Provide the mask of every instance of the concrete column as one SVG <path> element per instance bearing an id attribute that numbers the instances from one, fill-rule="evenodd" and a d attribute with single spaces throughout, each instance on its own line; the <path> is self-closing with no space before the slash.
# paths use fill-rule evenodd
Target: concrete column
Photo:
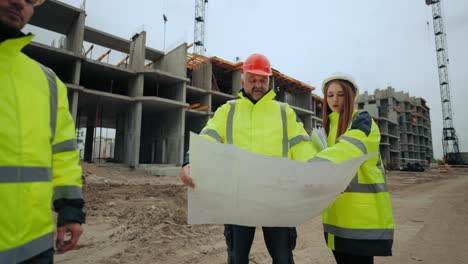
<path id="1" fill-rule="evenodd" d="M 72 100 L 73 101 L 69 102 L 70 106 L 70 111 L 75 122 L 75 126 L 79 124 L 76 124 L 77 118 L 77 113 L 79 96 L 79 92 L 75 90 L 72 93 Z M 76 60 L 75 64 L 73 65 L 72 80 L 72 84 L 79 85 L 81 72 L 81 60 Z"/>
<path id="2" fill-rule="evenodd" d="M 204 89 L 210 91 L 212 86 L 212 66 L 211 62 L 207 62 L 201 66 L 194 69 L 193 68 L 192 75 L 192 85 L 196 87 Z"/>
<path id="3" fill-rule="evenodd" d="M 131 104 L 128 112 L 126 116 L 124 139 L 124 162 L 132 167 L 136 167 L 139 163 L 141 130 L 142 108 L 142 102 L 138 101 Z M 146 38 L 146 32 L 142 32 L 132 37 L 132 41 L 130 45 L 130 68 L 136 71 L 143 71 L 144 67 Z M 136 97 L 143 96 L 144 82 L 144 75 L 140 73 L 135 76 L 135 78 L 129 83 L 129 96 Z"/>
<path id="4" fill-rule="evenodd" d="M 75 55 L 80 56 L 82 52 L 82 48 L 84 35 L 85 17 L 86 16 L 84 11 L 82 11 L 74 22 L 71 30 L 66 37 L 65 44 L 65 49 L 74 53 Z M 79 85 L 80 80 L 81 68 L 81 60 L 77 59 L 73 66 L 71 82 L 72 84 Z M 77 117 L 77 112 L 79 95 L 79 91 L 72 91 L 72 99 L 70 103 L 70 111 L 76 123 Z"/>
<path id="5" fill-rule="evenodd" d="M 137 74 L 129 83 L 128 96 L 135 97 L 139 97 L 143 96 L 144 90 L 144 75 L 142 74 Z"/>
<path id="6" fill-rule="evenodd" d="M 139 162 L 140 139 L 141 135 L 141 129 L 142 107 L 142 102 L 134 102 L 130 107 L 127 117 L 128 122 L 126 122 L 125 143 L 125 154 L 124 152 L 125 157 L 124 162 L 132 167 L 138 166 Z"/>
<path id="7" fill-rule="evenodd" d="M 167 139 L 166 146 L 168 147 L 165 149 L 166 153 L 165 158 L 166 163 L 172 164 L 181 165 L 183 161 L 183 148 L 185 124 L 184 120 L 185 118 L 183 109 L 168 111 L 167 120 L 170 121 L 165 123 L 169 126 L 165 129 L 167 132 L 167 134 L 162 136 Z"/>
<path id="8" fill-rule="evenodd" d="M 311 106 L 310 110 L 313 112 L 313 116 L 316 116 L 317 112 L 316 109 L 317 105 L 316 103 L 316 99 L 311 96 Z"/>
<path id="9" fill-rule="evenodd" d="M 210 91 L 212 90 L 213 80 L 213 66 L 211 62 L 208 62 L 202 66 L 204 69 L 202 73 L 203 75 L 202 82 L 202 86 L 200 87 L 205 88 L 206 86 L 206 89 Z"/>
<path id="10" fill-rule="evenodd" d="M 236 95 L 242 88 L 241 83 L 241 78 L 242 74 L 241 74 L 240 70 L 237 70 L 232 72 L 232 95 Z M 270 82 L 272 79 L 271 77 Z"/>
<path id="11" fill-rule="evenodd" d="M 79 96 L 79 92 L 77 91 L 73 91 L 72 97 L 72 101 L 68 103 L 70 103 L 70 111 L 75 122 L 75 126 L 76 126 L 80 125 L 76 123 L 77 121 L 78 103 Z"/>
<path id="12" fill-rule="evenodd" d="M 161 155 L 161 163 L 167 163 L 181 165 L 183 156 L 184 129 L 185 125 L 185 110 L 181 108 L 168 111 L 162 119 L 163 119 L 166 126 L 163 130 L 168 132 L 163 134 L 158 142 Z M 187 47 L 185 42 L 160 58 L 159 60 L 155 61 L 155 67 L 161 70 L 177 76 L 186 78 L 187 76 L 186 62 L 187 54 Z M 181 102 L 186 102 L 186 85 L 184 82 L 179 84 L 173 85 L 174 99 Z M 193 73 L 197 76 L 199 76 L 200 72 L 199 70 L 194 70 Z M 206 88 L 197 84 L 193 85 L 199 87 L 207 89 Z M 201 70 L 202 74 L 204 74 L 205 70 Z"/>
<path id="13" fill-rule="evenodd" d="M 77 19 L 76 19 L 70 32 L 67 36 L 66 38 L 65 47 L 66 49 L 73 52 L 77 56 L 81 55 L 84 35 L 85 19 L 86 14 L 83 10 L 79 15 Z"/>
<path id="14" fill-rule="evenodd" d="M 179 144 L 178 149 L 178 153 L 179 154 L 175 155 L 176 159 L 175 161 L 178 166 L 182 165 L 183 163 L 184 158 L 185 154 L 184 152 L 185 132 L 184 134 L 185 128 L 185 109 L 181 109 L 178 114 L 180 118 L 180 122 L 179 120 L 180 127 L 178 128 L 179 134 L 180 136 L 178 140 Z"/>
<path id="15" fill-rule="evenodd" d="M 88 162 L 92 162 L 93 146 L 93 141 L 95 125 L 95 113 L 92 111 L 88 111 L 87 116 L 86 134 L 85 141 L 85 146 L 84 161 Z"/>
<path id="16" fill-rule="evenodd" d="M 137 34 L 132 37 L 132 41 L 130 44 L 130 53 L 129 55 L 130 61 L 129 65 L 131 69 L 138 71 L 142 71 L 144 68 L 145 55 L 146 43 L 146 33 L 147 32 L 143 31 L 141 33 Z"/>
<path id="17" fill-rule="evenodd" d="M 116 119 L 116 127 L 115 144 L 114 159 L 118 162 L 126 163 L 125 162 L 125 132 L 126 128 L 125 123 L 126 115 L 122 113 L 118 113 Z"/>

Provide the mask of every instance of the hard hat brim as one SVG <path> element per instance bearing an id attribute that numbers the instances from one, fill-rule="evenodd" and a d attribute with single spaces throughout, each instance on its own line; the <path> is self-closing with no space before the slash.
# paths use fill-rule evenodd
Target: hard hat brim
<path id="1" fill-rule="evenodd" d="M 270 76 L 274 73 L 265 72 L 267 71 L 257 70 L 245 70 L 244 68 L 244 71 L 248 72 L 254 75 L 263 76 Z"/>
<path id="2" fill-rule="evenodd" d="M 359 94 L 360 90 L 354 79 L 350 77 L 343 75 L 334 75 L 336 76 L 332 76 L 325 79 L 322 84 L 322 92 L 324 95 L 324 97 L 326 97 L 325 92 L 325 86 L 330 82 L 334 80 L 342 80 L 350 82 L 354 87 L 355 91 L 355 96 L 354 100 L 357 101 Z"/>

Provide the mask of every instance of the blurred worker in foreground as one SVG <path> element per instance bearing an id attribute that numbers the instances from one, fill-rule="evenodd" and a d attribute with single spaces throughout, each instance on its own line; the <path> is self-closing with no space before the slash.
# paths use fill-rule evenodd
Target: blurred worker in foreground
<path id="1" fill-rule="evenodd" d="M 332 250 L 337 263 L 342 264 L 348 264 L 352 263 L 367 264 L 373 263 L 374 256 L 391 256 L 394 231 L 394 225 L 391 204 L 380 156 L 376 155 L 361 165 L 356 176 L 347 188 L 322 215 L 325 237 L 328 247 Z M 354 108 L 355 99 L 358 95 L 358 87 L 352 78 L 345 76 L 333 76 L 323 81 L 322 89 L 325 99 L 325 105 L 323 115 L 323 125 L 328 135 L 328 148 L 320 152 L 312 161 L 328 161 L 337 163 L 369 153 L 379 153 L 380 133 L 378 127 L 367 111 L 357 112 Z"/>
<path id="2" fill-rule="evenodd" d="M 260 54 L 253 54 L 247 58 L 242 68 L 241 84 L 243 88 L 238 94 L 240 99 L 229 101 L 217 109 L 214 115 L 200 133 L 204 137 L 225 144 L 233 144 L 252 152 L 263 155 L 288 158 L 303 161 L 308 161 L 316 154 L 316 150 L 302 124 L 288 104 L 278 102 L 274 100 L 276 95 L 274 91 L 269 89 L 269 78 L 272 74 L 270 63 L 266 57 Z M 268 250 L 275 264 L 289 264 L 294 263 L 292 251 L 295 247 L 297 234 L 295 228 L 279 227 L 263 227 L 264 239 Z M 226 239 L 229 264 L 244 264 L 249 262 L 249 254 L 255 234 L 255 227 L 226 224 L 224 234 Z M 183 182 L 190 187 L 195 187 L 189 174 L 188 156 L 187 154 L 180 176 Z"/>
<path id="3" fill-rule="evenodd" d="M 20 31 L 33 15 L 34 7 L 45 2 L 42 0 L 0 0 L 0 122 L 1 126 L 0 135 L 0 263 L 10 264 L 15 263 L 53 263 L 54 245 L 54 223 L 51 211 L 51 203 L 58 214 L 56 245 L 57 251 L 64 252 L 74 247 L 83 231 L 81 225 L 86 220 L 82 210 L 84 203 L 82 196 L 81 169 L 79 165 L 79 153 L 77 148 L 74 123 L 68 108 L 67 89 L 51 70 L 20 52 L 32 39 L 34 35 L 25 35 Z M 65 233 L 71 233 L 71 240 L 64 241 Z"/>

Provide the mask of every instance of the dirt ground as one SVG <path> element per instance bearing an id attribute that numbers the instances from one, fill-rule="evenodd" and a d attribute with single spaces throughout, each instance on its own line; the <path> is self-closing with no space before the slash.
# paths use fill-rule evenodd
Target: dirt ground
<path id="1" fill-rule="evenodd" d="M 84 193 L 86 202 L 87 222 L 84 233 L 76 250 L 56 256 L 56 263 L 70 264 L 97 263 L 107 264 L 130 263 L 150 264 L 154 263 L 175 264 L 215 264 L 226 263 L 226 251 L 222 225 L 186 225 L 187 207 L 186 190 L 177 177 L 160 177 L 152 176 L 140 171 L 131 171 L 122 167 L 113 168 L 107 167 L 103 168 L 84 163 L 85 180 Z M 468 263 L 468 170 L 454 171 L 449 173 L 429 172 L 388 172 L 387 177 L 392 200 L 396 227 L 393 252 L 395 256 L 376 259 L 375 263 L 395 264 L 408 263 L 428 264 L 443 263 L 447 264 Z M 294 252 L 296 263 L 335 263 L 331 253 L 324 244 L 320 217 L 316 217 L 299 226 L 297 246 Z M 272 263 L 264 245 L 261 229 L 257 229 L 256 236 L 251 254 L 251 263 Z"/>

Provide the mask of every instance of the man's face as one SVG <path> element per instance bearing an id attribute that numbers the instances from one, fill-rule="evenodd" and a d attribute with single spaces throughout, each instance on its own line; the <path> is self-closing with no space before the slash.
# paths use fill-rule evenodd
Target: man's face
<path id="1" fill-rule="evenodd" d="M 244 76 L 241 80 L 241 84 L 247 94 L 251 95 L 253 99 L 258 101 L 259 100 L 268 92 L 269 84 L 269 78 L 270 77 L 266 76 L 255 75 L 245 71 Z"/>
<path id="2" fill-rule="evenodd" d="M 24 25 L 28 23 L 32 16 L 34 11 L 34 4 L 38 1 L 34 0 L 0 0 L 0 19 L 3 24 L 14 29 L 20 30 Z"/>

